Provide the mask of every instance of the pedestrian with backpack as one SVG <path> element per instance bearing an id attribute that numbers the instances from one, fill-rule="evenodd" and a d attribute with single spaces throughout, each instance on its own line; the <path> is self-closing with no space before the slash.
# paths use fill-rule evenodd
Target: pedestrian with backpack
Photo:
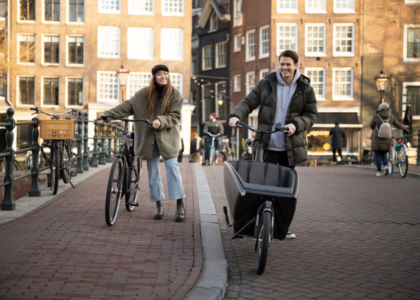
<path id="1" fill-rule="evenodd" d="M 372 141 L 371 148 L 375 155 L 375 162 L 377 167 L 377 171 L 376 176 L 390 175 L 389 174 L 387 155 L 392 145 L 392 129 L 391 124 L 395 127 L 403 130 L 407 130 L 409 126 L 399 123 L 398 121 L 391 113 L 388 103 L 380 103 L 378 110 L 370 123 L 370 127 L 373 131 L 371 137 Z M 381 164 L 385 165 L 384 166 L 384 171 L 382 174 L 381 168 Z"/>

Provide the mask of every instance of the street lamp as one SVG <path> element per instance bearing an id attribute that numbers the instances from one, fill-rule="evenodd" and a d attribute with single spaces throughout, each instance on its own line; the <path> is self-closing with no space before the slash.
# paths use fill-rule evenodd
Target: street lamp
<path id="1" fill-rule="evenodd" d="M 119 82 L 120 87 L 122 92 L 122 101 L 125 101 L 125 95 L 126 87 L 130 71 L 125 69 L 124 65 L 121 65 L 121 69 L 116 71 Z"/>
<path id="2" fill-rule="evenodd" d="M 381 73 L 375 77 L 377 89 L 381 96 L 381 103 L 383 103 L 384 102 L 385 94 L 390 76 L 386 75 L 382 70 Z"/>

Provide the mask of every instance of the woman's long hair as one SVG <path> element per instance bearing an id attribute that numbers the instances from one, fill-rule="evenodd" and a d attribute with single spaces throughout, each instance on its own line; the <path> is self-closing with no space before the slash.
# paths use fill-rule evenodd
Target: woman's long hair
<path id="1" fill-rule="evenodd" d="M 155 75 L 153 75 L 148 88 L 146 95 L 147 98 L 146 107 L 149 119 L 151 121 L 155 120 L 157 116 L 157 111 L 159 100 L 160 100 L 157 91 L 158 86 L 155 79 Z M 164 115 L 168 113 L 172 99 L 172 95 L 174 90 L 170 80 L 170 76 L 168 76 L 168 80 L 167 84 L 163 87 L 162 99 L 161 114 Z"/>

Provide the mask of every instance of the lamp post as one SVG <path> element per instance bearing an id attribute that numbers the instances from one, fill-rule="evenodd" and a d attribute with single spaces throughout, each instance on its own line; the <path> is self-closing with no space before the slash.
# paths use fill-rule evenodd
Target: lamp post
<path id="1" fill-rule="evenodd" d="M 382 70 L 381 73 L 375 77 L 376 84 L 378 92 L 380 93 L 381 99 L 380 103 L 382 103 L 384 102 L 385 94 L 390 76 L 386 75 Z"/>
<path id="2" fill-rule="evenodd" d="M 121 69 L 116 71 L 118 79 L 122 94 L 122 100 L 121 102 L 125 101 L 125 95 L 126 87 L 130 71 L 125 69 L 124 65 L 121 65 Z"/>

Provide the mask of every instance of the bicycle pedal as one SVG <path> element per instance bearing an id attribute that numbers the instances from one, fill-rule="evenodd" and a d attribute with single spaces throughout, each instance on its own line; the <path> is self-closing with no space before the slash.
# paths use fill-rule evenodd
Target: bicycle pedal
<path id="1" fill-rule="evenodd" d="M 135 202 L 131 202 L 129 203 L 131 206 L 135 206 L 138 207 L 139 205 L 139 203 Z"/>

